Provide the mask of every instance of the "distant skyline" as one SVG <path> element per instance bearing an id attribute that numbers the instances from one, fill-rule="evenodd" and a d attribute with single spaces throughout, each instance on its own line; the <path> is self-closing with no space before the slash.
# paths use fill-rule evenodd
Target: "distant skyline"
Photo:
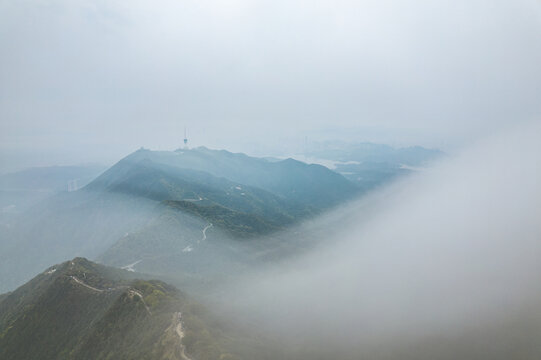
<path id="1" fill-rule="evenodd" d="M 141 146 L 167 151 L 182 146 L 184 125 L 188 130 L 189 145 L 241 151 L 256 155 L 288 151 L 304 141 L 338 140 L 370 141 L 402 146 L 417 144 L 450 150 L 483 136 L 524 122 L 541 121 L 541 2 L 532 0 L 459 0 L 444 3 L 425 0 L 307 1 L 262 1 L 162 0 L 153 2 L 39 0 L 33 1 L 0 1 L 0 171 L 36 165 L 73 164 L 88 162 L 111 163 Z"/>

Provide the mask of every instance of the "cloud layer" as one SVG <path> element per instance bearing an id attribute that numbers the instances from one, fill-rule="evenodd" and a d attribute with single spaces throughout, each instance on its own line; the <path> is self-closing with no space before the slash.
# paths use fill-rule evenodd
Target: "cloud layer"
<path id="1" fill-rule="evenodd" d="M 541 130 L 540 125 L 530 125 L 480 142 L 460 155 L 347 208 L 339 210 L 346 218 L 333 236 L 321 240 L 323 245 L 301 260 L 256 274 L 233 291 L 233 302 L 239 311 L 236 315 L 251 314 L 258 325 L 296 344 L 326 344 L 326 349 L 339 348 L 345 352 L 391 349 L 405 344 L 427 342 L 418 346 L 416 355 L 426 354 L 435 347 L 434 338 L 445 343 L 441 355 L 455 355 L 468 348 L 467 358 L 490 358 L 491 353 L 509 354 L 508 349 L 519 349 L 523 354 L 541 350 L 528 342 L 541 330 L 541 286 L 539 281 L 541 245 L 541 201 L 539 156 L 541 149 L 538 140 Z M 496 329 L 504 334 L 495 335 Z"/>

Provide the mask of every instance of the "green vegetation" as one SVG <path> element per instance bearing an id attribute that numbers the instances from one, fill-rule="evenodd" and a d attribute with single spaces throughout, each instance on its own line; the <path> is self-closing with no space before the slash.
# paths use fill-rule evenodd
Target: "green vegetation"
<path id="1" fill-rule="evenodd" d="M 156 201 L 187 201 L 203 205 L 218 205 L 239 212 L 253 214 L 276 226 L 284 226 L 290 224 L 298 219 L 317 213 L 317 208 L 287 199 L 263 189 L 239 183 L 201 171 L 189 169 L 184 169 L 161 164 L 149 159 L 143 159 L 135 162 L 129 157 L 118 163 L 89 185 L 86 191 L 102 191 L 126 194 Z"/>
<path id="2" fill-rule="evenodd" d="M 143 161 L 150 161 L 155 164 L 165 165 L 170 168 L 187 169 L 210 175 L 216 178 L 228 179 L 229 181 L 249 187 L 260 189 L 273 194 L 292 204 L 300 204 L 305 207 L 324 209 L 337 204 L 351 197 L 356 191 L 356 187 L 342 176 L 322 166 L 313 164 L 309 165 L 292 159 L 288 159 L 274 162 L 259 158 L 251 157 L 241 153 L 233 153 L 223 150 L 213 150 L 203 147 L 193 149 L 184 149 L 173 152 L 141 150 L 135 152 L 126 157 L 122 162 L 139 163 Z"/>
<path id="3" fill-rule="evenodd" d="M 234 263 L 236 268 L 251 259 L 228 240 L 251 240 L 264 235 L 268 240 L 270 235 L 321 212 L 346 195 L 353 193 L 351 184 L 341 176 L 321 166 L 311 166 L 292 160 L 275 163 L 242 155 L 204 149 L 198 149 L 180 152 L 157 152 L 140 150 L 120 161 L 87 187 L 84 192 L 118 195 L 123 194 L 136 199 L 156 201 L 154 214 L 143 227 L 127 232 L 98 258 L 109 265 L 124 266 L 139 261 L 136 269 L 163 276 L 179 273 L 192 275 L 206 273 Z M 248 185 L 221 176 L 236 176 L 231 167 L 246 175 L 245 179 L 257 185 Z M 263 177 L 251 173 L 261 171 L 267 175 Z M 267 247 L 275 248 L 276 244 L 269 241 Z"/>
<path id="4" fill-rule="evenodd" d="M 0 291 L 8 291 L 28 280 L 32 275 L 49 265 L 80 254 L 93 258 L 98 258 L 108 264 L 123 266 L 142 259 L 150 259 L 159 265 L 157 270 L 182 271 L 174 266 L 180 260 L 169 258 L 165 264 L 162 259 L 173 254 L 180 256 L 185 248 L 201 241 L 203 228 L 212 223 L 209 233 L 214 244 L 223 239 L 252 239 L 261 235 L 269 235 L 313 216 L 356 195 L 358 188 L 342 176 L 322 166 L 305 164 L 291 159 L 274 162 L 241 154 L 198 148 L 179 151 L 155 151 L 139 150 L 124 158 L 79 191 L 59 193 L 33 205 L 22 213 L 0 215 L 0 272 L 3 280 L 0 284 Z M 62 171 L 62 177 L 73 173 Z M 43 172 L 38 172 L 36 178 L 44 176 Z M 192 262 L 190 267 L 198 266 Z"/>
<path id="5" fill-rule="evenodd" d="M 224 350 L 225 340 L 220 332 L 209 327 L 209 322 L 202 307 L 189 300 L 175 288 L 160 281 L 152 280 L 132 280 L 133 274 L 120 270 L 99 265 L 82 258 L 78 258 L 48 269 L 12 293 L 2 295 L 0 305 L 0 359 L 181 359 L 181 352 L 184 346 L 187 354 L 194 355 L 198 359 L 221 359 L 234 356 Z M 181 339 L 177 331 L 178 313 L 182 313 L 182 326 L 186 335 Z"/>
<path id="6" fill-rule="evenodd" d="M 186 201 L 167 201 L 164 203 L 172 208 L 186 212 L 200 217 L 216 226 L 222 227 L 223 229 L 235 238 L 245 238 L 254 236 L 268 234 L 281 228 L 276 225 L 273 225 L 264 219 L 256 215 L 233 210 L 224 207 L 216 204 L 210 205 L 197 205 L 197 203 Z"/>

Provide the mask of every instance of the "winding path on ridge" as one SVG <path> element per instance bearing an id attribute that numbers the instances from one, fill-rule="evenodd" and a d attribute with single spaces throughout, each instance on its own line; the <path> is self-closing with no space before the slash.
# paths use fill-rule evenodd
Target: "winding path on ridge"
<path id="1" fill-rule="evenodd" d="M 182 325 L 181 312 L 175 312 L 173 315 L 173 323 L 175 330 L 176 334 L 179 336 L 180 340 L 180 355 L 182 360 L 193 360 L 185 354 L 185 346 L 182 344 L 182 340 L 184 336 L 184 333 Z"/>
<path id="2" fill-rule="evenodd" d="M 99 289 L 85 283 L 77 278 L 78 277 L 72 276 L 68 276 L 77 283 L 87 288 L 97 292 L 103 292 L 106 290 L 102 289 Z M 111 289 L 113 290 L 117 289 L 115 288 L 116 289 Z"/>
<path id="3" fill-rule="evenodd" d="M 120 289 L 126 289 L 128 290 L 128 294 L 132 299 L 134 295 L 135 296 L 139 297 L 145 307 L 146 310 L 149 315 L 152 315 L 150 309 L 146 303 L 144 299 L 142 294 L 137 290 L 124 285 L 112 288 L 104 289 L 99 289 L 88 284 L 84 282 L 76 277 L 70 274 L 69 278 L 70 278 L 78 284 L 83 286 L 91 290 L 102 293 L 103 292 L 107 292 L 114 291 Z"/>

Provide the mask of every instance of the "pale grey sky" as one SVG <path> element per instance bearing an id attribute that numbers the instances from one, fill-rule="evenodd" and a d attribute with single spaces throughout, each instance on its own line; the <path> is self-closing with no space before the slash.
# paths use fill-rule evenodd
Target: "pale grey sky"
<path id="1" fill-rule="evenodd" d="M 96 161 L 111 162 L 141 146 L 171 150 L 180 144 L 184 125 L 188 127 L 191 144 L 262 153 L 282 144 L 326 137 L 450 147 L 520 121 L 539 121 L 541 108 L 541 6 L 538 0 L 465 0 L 443 1 L 423 0 L 219 1 L 204 0 L 150 1 L 49 0 L 17 1 L 0 0 L 0 158 L 5 167 Z"/>

